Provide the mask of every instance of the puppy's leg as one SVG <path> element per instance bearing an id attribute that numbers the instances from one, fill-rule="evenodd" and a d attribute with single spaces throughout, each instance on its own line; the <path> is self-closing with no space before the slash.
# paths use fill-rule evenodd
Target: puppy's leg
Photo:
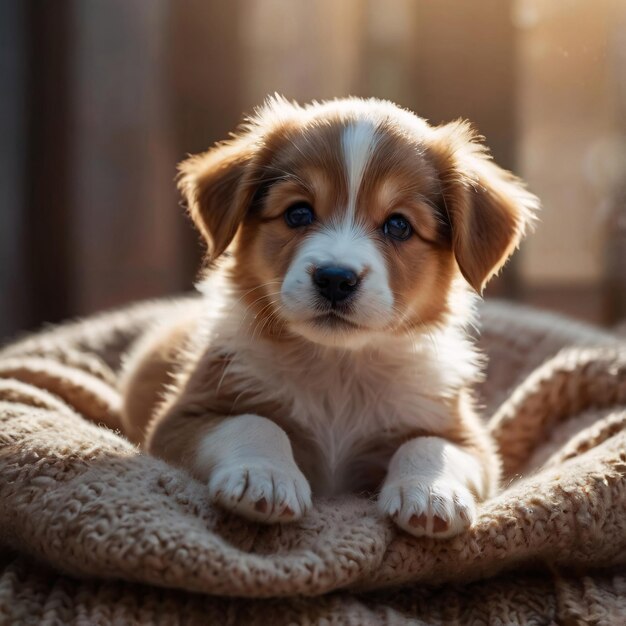
<path id="1" fill-rule="evenodd" d="M 181 351 L 189 333 L 193 331 L 199 317 L 198 303 L 193 302 L 185 304 L 170 318 L 148 330 L 125 357 L 120 380 L 120 389 L 122 396 L 122 421 L 125 435 L 133 442 L 140 445 L 144 443 L 145 435 L 156 408 L 164 396 L 168 385 L 173 381 L 172 374 L 176 369 Z"/>
<path id="2" fill-rule="evenodd" d="M 388 473 L 378 500 L 380 511 L 391 517 L 401 528 L 416 536 L 450 537 L 462 532 L 474 522 L 476 514 L 476 503 L 489 495 L 490 487 L 485 464 L 488 459 L 482 459 L 479 455 L 439 437 L 421 437 L 409 441 L 400 446 L 390 461 Z"/>
<path id="3" fill-rule="evenodd" d="M 278 425 L 266 418 L 251 414 L 232 417 L 201 419 L 194 417 L 190 419 L 170 414 L 156 424 L 148 440 L 148 449 L 156 455 L 184 466 L 200 480 L 207 481 L 210 495 L 216 503 L 247 518 L 265 522 L 285 522 L 299 519 L 311 506 L 311 492 L 309 484 L 295 462 L 288 436 Z"/>

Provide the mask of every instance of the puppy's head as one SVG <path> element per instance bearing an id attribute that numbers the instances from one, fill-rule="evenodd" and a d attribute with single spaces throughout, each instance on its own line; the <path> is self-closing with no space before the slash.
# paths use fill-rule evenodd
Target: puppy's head
<path id="1" fill-rule="evenodd" d="M 232 139 L 181 163 L 179 185 L 187 200 L 191 216 L 207 241 L 209 262 L 213 262 L 230 246 L 234 259 L 232 278 L 255 321 L 265 330 L 296 333 L 316 343 L 356 347 L 383 333 L 402 334 L 440 322 L 450 311 L 450 295 L 461 276 L 478 293 L 505 262 L 522 237 L 538 206 L 536 198 L 526 191 L 518 179 L 495 165 L 467 123 L 458 122 L 436 127 L 386 101 L 354 99 L 338 100 L 301 107 L 277 97 L 266 102 Z"/>

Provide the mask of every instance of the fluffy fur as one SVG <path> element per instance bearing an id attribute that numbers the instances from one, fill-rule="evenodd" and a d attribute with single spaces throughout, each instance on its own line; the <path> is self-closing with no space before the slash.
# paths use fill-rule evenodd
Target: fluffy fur
<path id="1" fill-rule="evenodd" d="M 533 219 L 538 202 L 515 177 L 496 166 L 470 127 L 462 121 L 436 127 L 388 102 L 352 98 L 301 106 L 277 97 L 268 100 L 229 140 L 181 164 L 179 184 L 193 219 L 207 243 L 207 274 L 199 286 L 204 295 L 193 310 L 154 329 L 128 359 L 125 382 L 125 419 L 128 435 L 152 453 L 185 468 L 208 485 L 209 494 L 218 504 L 253 519 L 270 522 L 299 519 L 311 505 L 311 494 L 378 493 L 380 511 L 413 535 L 451 536 L 471 525 L 476 503 L 490 496 L 497 487 L 500 462 L 472 406 L 471 387 L 480 373 L 480 359 L 465 332 L 471 321 L 475 295 L 506 261 Z M 349 296 L 340 302 L 322 295 L 314 272 L 327 266 L 346 268 L 354 274 Z M 385 225 L 392 215 L 400 215 L 412 227 L 407 240 L 393 239 Z M 293 206 L 306 206 L 312 213 L 312 223 L 290 228 L 284 215 Z"/>

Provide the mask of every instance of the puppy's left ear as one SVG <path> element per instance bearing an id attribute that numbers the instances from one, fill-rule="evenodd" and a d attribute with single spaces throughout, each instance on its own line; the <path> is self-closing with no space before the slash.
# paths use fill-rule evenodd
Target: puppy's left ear
<path id="1" fill-rule="evenodd" d="M 441 179 L 442 209 L 447 212 L 452 232 L 452 248 L 461 272 L 470 285 L 480 294 L 490 278 L 497 273 L 518 245 L 534 219 L 539 206 L 538 198 L 526 190 L 522 181 L 493 162 L 486 147 L 482 144 L 467 122 L 458 121 L 435 128 L 433 134 L 432 153 L 437 163 Z"/>
<path id="2" fill-rule="evenodd" d="M 209 263 L 215 261 L 227 248 L 235 236 L 250 204 L 253 187 L 244 184 L 245 175 L 255 153 L 254 144 L 251 138 L 244 134 L 217 145 L 204 153 L 190 157 L 179 165 L 178 187 L 187 201 L 188 212 L 207 243 Z"/>

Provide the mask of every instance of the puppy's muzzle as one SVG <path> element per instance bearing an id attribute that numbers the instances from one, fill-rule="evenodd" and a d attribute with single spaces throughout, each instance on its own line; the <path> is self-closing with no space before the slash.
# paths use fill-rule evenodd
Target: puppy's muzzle
<path id="1" fill-rule="evenodd" d="M 355 292 L 359 284 L 360 280 L 356 272 L 348 268 L 337 266 L 328 266 L 316 268 L 312 274 L 312 279 L 317 289 L 318 293 L 333 304 L 346 300 L 350 296 Z"/>

